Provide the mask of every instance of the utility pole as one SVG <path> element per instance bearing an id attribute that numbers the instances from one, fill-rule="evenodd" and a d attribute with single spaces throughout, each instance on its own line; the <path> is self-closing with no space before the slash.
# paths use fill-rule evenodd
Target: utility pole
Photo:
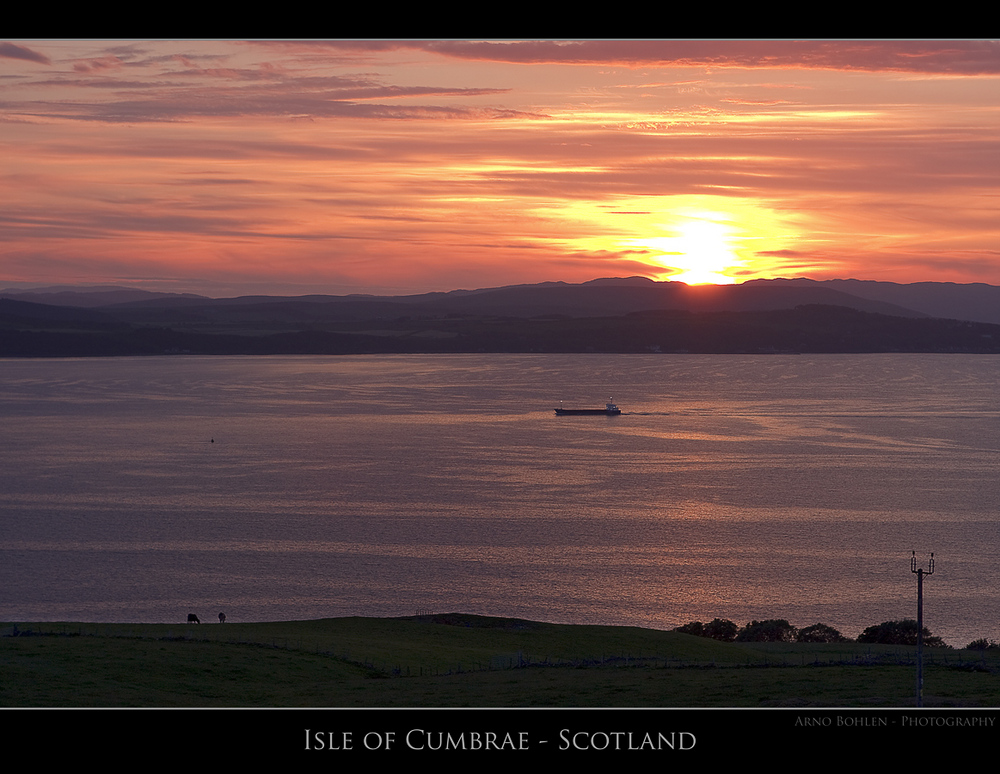
<path id="1" fill-rule="evenodd" d="M 913 550 L 911 560 L 911 572 L 917 575 L 918 590 L 917 595 L 917 666 L 916 689 L 916 707 L 923 707 L 923 672 L 922 653 L 923 646 L 922 599 L 922 586 L 924 576 L 934 574 L 934 553 L 930 555 L 929 565 L 927 570 L 918 567 L 915 552 Z"/>

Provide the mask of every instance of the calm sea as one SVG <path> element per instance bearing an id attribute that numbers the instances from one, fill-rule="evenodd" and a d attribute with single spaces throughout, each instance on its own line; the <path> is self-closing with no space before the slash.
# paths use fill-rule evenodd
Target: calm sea
<path id="1" fill-rule="evenodd" d="M 937 569 L 924 583 L 924 623 L 956 647 L 978 637 L 1000 638 L 1000 485 L 1000 357 L 958 355 L 718 356 L 547 355 L 296 357 L 181 357 L 0 361 L 0 621 L 183 622 L 190 611 L 211 622 L 224 610 L 230 622 L 456 611 L 559 622 L 671 628 L 692 620 L 785 618 L 798 627 L 825 622 L 851 636 L 883 620 L 916 616 L 916 576 L 909 571 L 912 550 L 924 568 L 933 551 Z M 601 407 L 611 395 L 625 412 L 619 417 L 556 417 L 555 405 Z"/>

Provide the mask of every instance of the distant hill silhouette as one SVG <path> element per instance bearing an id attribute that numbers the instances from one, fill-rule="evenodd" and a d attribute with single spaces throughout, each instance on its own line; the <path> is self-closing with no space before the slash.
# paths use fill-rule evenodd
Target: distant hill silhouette
<path id="1" fill-rule="evenodd" d="M 27 290 L 6 289 L 0 291 L 0 297 L 24 300 L 43 304 L 82 307 L 97 307 L 140 300 L 147 300 L 167 296 L 173 299 L 205 299 L 206 297 L 193 294 L 184 294 L 164 293 L 113 286 L 52 286 Z"/>
<path id="2" fill-rule="evenodd" d="M 399 296 L 248 296 L 222 299 L 111 288 L 64 288 L 0 292 L 0 356 L 155 354 L 167 352 L 225 353 L 502 352 L 776 352 L 890 351 L 993 352 L 1000 346 L 1000 287 L 922 282 L 910 285 L 852 280 L 757 280 L 738 285 L 696 286 L 631 277 L 602 279 L 579 284 L 557 282 Z"/>
<path id="3" fill-rule="evenodd" d="M 345 295 L 251 296 L 216 299 L 190 294 L 173 294 L 114 287 L 78 288 L 63 286 L 25 290 L 0 290 L 0 296 L 54 305 L 96 308 L 114 307 L 125 317 L 125 307 L 137 310 L 245 307 L 249 310 L 264 305 L 282 304 L 287 312 L 293 304 L 330 304 L 323 315 L 343 319 L 374 319 L 403 314 L 486 314 L 520 317 L 560 314 L 571 316 L 612 315 L 659 309 L 681 309 L 701 312 L 788 309 L 804 304 L 820 303 L 901 316 L 929 316 L 1000 324 L 1000 287 L 980 283 L 964 284 L 932 282 L 905 284 L 850 279 L 817 281 L 803 278 L 791 279 L 754 280 L 738 285 L 689 286 L 678 282 L 658 282 L 640 277 L 600 279 L 578 284 L 556 282 L 398 296 Z"/>
<path id="4" fill-rule="evenodd" d="M 429 302 L 435 307 L 451 313 L 474 313 L 526 317 L 560 314 L 574 317 L 627 314 L 633 312 L 659 310 L 680 310 L 696 312 L 755 311 L 790 309 L 806 304 L 824 304 L 908 317 L 925 316 L 920 312 L 882 301 L 856 297 L 838 290 L 821 286 L 723 285 L 690 286 L 679 282 L 658 282 L 641 280 L 618 282 L 611 280 L 597 281 L 578 285 L 556 284 L 518 286 L 485 290 L 459 295 L 451 294 Z"/>
<path id="5" fill-rule="evenodd" d="M 1000 287 L 980 283 L 962 284 L 943 282 L 924 282 L 904 284 L 851 279 L 819 281 L 799 278 L 795 279 L 754 280 L 745 284 L 750 286 L 767 284 L 776 287 L 791 287 L 802 288 L 820 286 L 846 293 L 854 297 L 887 303 L 914 310 L 935 317 L 993 323 L 1000 323 Z"/>

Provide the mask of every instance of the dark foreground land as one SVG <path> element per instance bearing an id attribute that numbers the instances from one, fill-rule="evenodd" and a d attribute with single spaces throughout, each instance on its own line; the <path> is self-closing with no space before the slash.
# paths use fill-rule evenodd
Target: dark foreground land
<path id="1" fill-rule="evenodd" d="M 914 706 L 915 648 L 858 644 L 726 643 L 679 633 L 627 627 L 566 625 L 454 614 L 391 619 L 347 618 L 252 624 L 0 624 L 0 707 L 616 707 L 830 707 L 881 708 Z M 1000 707 L 1000 652 L 925 648 L 924 706 L 931 707 Z"/>

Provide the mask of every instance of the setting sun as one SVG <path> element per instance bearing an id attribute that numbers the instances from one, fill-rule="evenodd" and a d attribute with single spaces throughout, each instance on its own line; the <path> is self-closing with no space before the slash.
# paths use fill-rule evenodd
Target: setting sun
<path id="1" fill-rule="evenodd" d="M 645 248 L 650 251 L 649 262 L 666 270 L 660 276 L 689 284 L 731 284 L 737 281 L 729 274 L 740 269 L 745 263 L 737 254 L 735 230 L 725 214 L 710 212 L 684 213 L 675 225 L 664 229 L 669 234 L 628 241 L 631 246 Z"/>

